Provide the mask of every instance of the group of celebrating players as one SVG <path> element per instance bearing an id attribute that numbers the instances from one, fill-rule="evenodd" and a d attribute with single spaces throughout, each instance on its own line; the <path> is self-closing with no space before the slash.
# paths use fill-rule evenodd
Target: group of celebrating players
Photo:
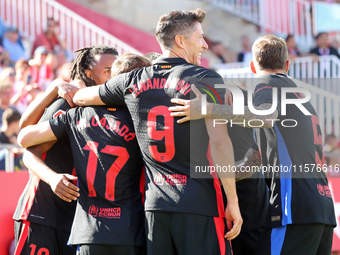
<path id="1" fill-rule="evenodd" d="M 196 179 L 189 176 L 196 166 L 260 165 L 317 164 L 323 160 L 321 131 L 315 111 L 309 102 L 302 104 L 311 114 L 306 116 L 294 105 L 288 106 L 285 118 L 298 119 L 298 126 L 286 129 L 278 122 L 282 118 L 280 102 L 275 111 L 269 115 L 257 116 L 245 106 L 245 115 L 233 115 L 232 106 L 225 102 L 224 90 L 215 88 L 215 84 L 223 84 L 223 79 L 215 72 L 200 66 L 202 51 L 208 47 L 203 37 L 202 23 L 205 16 L 205 11 L 198 9 L 191 11 L 174 11 L 161 16 L 156 28 L 156 37 L 164 54 L 152 62 L 148 59 L 131 53 L 120 56 L 114 48 L 105 46 L 93 46 L 79 50 L 72 67 L 71 78 L 76 87 L 57 80 L 43 96 L 32 103 L 22 117 L 22 128 L 17 141 L 27 149 L 24 155 L 24 162 L 31 172 L 29 181 L 19 201 L 15 214 L 16 254 L 122 254 L 126 255 L 145 254 L 153 255 L 216 254 L 330 254 L 335 221 L 333 201 L 329 193 L 319 191 L 327 189 L 328 185 L 325 174 L 321 172 L 296 176 L 292 173 L 266 173 L 265 179 L 260 171 L 253 173 L 251 179 L 236 173 L 239 182 L 235 183 L 235 173 L 201 173 Z M 264 36 L 254 42 L 251 70 L 261 76 L 253 94 L 256 109 L 267 110 L 273 105 L 272 88 L 297 87 L 286 75 L 289 65 L 287 46 L 283 40 L 274 36 Z M 254 119 L 265 122 L 269 119 L 278 121 L 272 127 L 255 129 L 213 124 L 216 118 L 236 121 Z M 210 95 L 206 115 L 201 113 L 202 93 Z M 289 93 L 290 99 L 301 98 L 297 93 Z"/>

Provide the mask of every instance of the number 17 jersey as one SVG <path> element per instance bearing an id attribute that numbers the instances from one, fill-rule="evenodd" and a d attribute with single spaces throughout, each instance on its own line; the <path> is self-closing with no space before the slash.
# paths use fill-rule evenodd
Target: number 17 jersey
<path id="1" fill-rule="evenodd" d="M 125 107 L 114 108 L 98 106 L 72 109 L 55 119 L 50 121 L 51 128 L 58 139 L 65 136 L 69 137 L 78 179 L 78 183 L 80 195 L 78 199 L 74 220 L 70 235 L 69 244 L 91 244 L 128 245 L 142 246 L 145 242 L 144 227 L 144 213 L 140 188 L 140 181 L 143 164 L 129 113 Z"/>

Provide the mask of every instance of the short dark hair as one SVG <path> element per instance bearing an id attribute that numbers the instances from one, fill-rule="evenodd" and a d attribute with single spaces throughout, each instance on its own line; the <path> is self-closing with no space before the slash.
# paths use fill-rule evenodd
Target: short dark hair
<path id="1" fill-rule="evenodd" d="M 47 17 L 46 22 L 47 25 L 49 21 L 53 21 L 56 25 L 58 25 L 58 21 L 56 20 L 52 17 Z"/>
<path id="2" fill-rule="evenodd" d="M 255 41 L 252 47 L 253 56 L 255 61 L 259 64 L 260 69 L 277 70 L 285 70 L 286 66 L 286 62 L 288 59 L 288 51 L 286 42 L 281 38 L 279 38 L 273 35 L 268 35 L 259 38 Z"/>
<path id="3" fill-rule="evenodd" d="M 97 63 L 96 59 L 95 58 L 96 55 L 108 54 L 112 54 L 113 55 L 118 56 L 118 54 L 117 50 L 113 47 L 106 46 L 102 45 L 97 45 L 95 46 L 87 47 L 76 50 L 75 53 L 79 53 L 73 63 L 70 75 L 70 79 L 72 80 L 76 78 L 82 80 L 86 85 L 87 86 L 92 86 L 97 85 L 94 80 L 88 78 L 85 72 L 87 70 L 91 70 Z"/>
<path id="4" fill-rule="evenodd" d="M 196 22 L 202 23 L 205 17 L 206 13 L 199 8 L 191 11 L 173 11 L 165 14 L 161 16 L 156 27 L 155 33 L 158 43 L 162 46 L 166 48 L 172 48 L 176 35 L 181 35 L 187 38 L 194 30 L 194 26 Z"/>
<path id="5" fill-rule="evenodd" d="M 120 74 L 129 72 L 137 68 L 141 68 L 150 66 L 152 65 L 151 61 L 146 58 L 136 54 L 132 53 L 126 53 L 116 59 L 112 66 L 111 73 L 111 78 Z"/>
<path id="6" fill-rule="evenodd" d="M 20 121 L 21 115 L 18 111 L 12 108 L 9 108 L 5 110 L 2 116 L 2 121 L 3 125 L 10 125 L 10 124 L 15 122 Z"/>
<path id="7" fill-rule="evenodd" d="M 159 53 L 155 52 L 150 52 L 145 54 L 142 56 L 146 58 L 152 62 L 154 61 L 161 56 L 163 56 Z"/>
<path id="8" fill-rule="evenodd" d="M 319 33 L 315 36 L 315 40 L 317 40 L 323 35 L 328 35 L 328 33 L 326 32 L 321 32 Z"/>
<path id="9" fill-rule="evenodd" d="M 289 42 L 287 41 L 295 36 L 292 34 L 288 34 L 285 40 L 287 42 Z"/>

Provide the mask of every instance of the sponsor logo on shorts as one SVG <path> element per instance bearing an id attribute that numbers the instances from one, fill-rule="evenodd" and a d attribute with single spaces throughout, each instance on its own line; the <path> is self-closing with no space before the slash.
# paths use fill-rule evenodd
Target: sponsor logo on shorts
<path id="1" fill-rule="evenodd" d="M 99 217 L 113 219 L 119 219 L 121 216 L 121 209 L 120 207 L 108 208 L 98 208 L 97 206 L 93 205 L 92 204 L 89 208 L 89 214 L 94 217 Z"/>
<path id="2" fill-rule="evenodd" d="M 328 186 L 327 185 L 317 184 L 317 188 L 319 193 L 320 193 L 320 195 L 332 198 L 331 192 Z"/>
<path id="3" fill-rule="evenodd" d="M 173 185 L 171 186 L 180 185 L 186 185 L 187 183 L 187 177 L 186 175 L 176 174 L 172 174 L 164 176 L 162 174 L 158 173 L 154 178 L 154 183 L 159 186 L 164 184 Z"/>

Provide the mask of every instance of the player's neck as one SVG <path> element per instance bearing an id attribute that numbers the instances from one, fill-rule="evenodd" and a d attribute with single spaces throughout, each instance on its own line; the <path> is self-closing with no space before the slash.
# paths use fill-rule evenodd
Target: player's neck
<path id="1" fill-rule="evenodd" d="M 262 70 L 257 70 L 257 75 L 261 75 L 274 74 L 282 74 L 286 75 L 287 74 L 284 70 L 280 69 L 274 69 L 276 70 L 268 69 L 260 69 Z"/>
<path id="2" fill-rule="evenodd" d="M 164 57 L 173 58 L 182 58 L 186 59 L 186 58 L 183 53 L 182 55 L 180 52 L 172 50 L 166 50 L 168 49 L 164 50 L 163 51 L 163 55 Z"/>

